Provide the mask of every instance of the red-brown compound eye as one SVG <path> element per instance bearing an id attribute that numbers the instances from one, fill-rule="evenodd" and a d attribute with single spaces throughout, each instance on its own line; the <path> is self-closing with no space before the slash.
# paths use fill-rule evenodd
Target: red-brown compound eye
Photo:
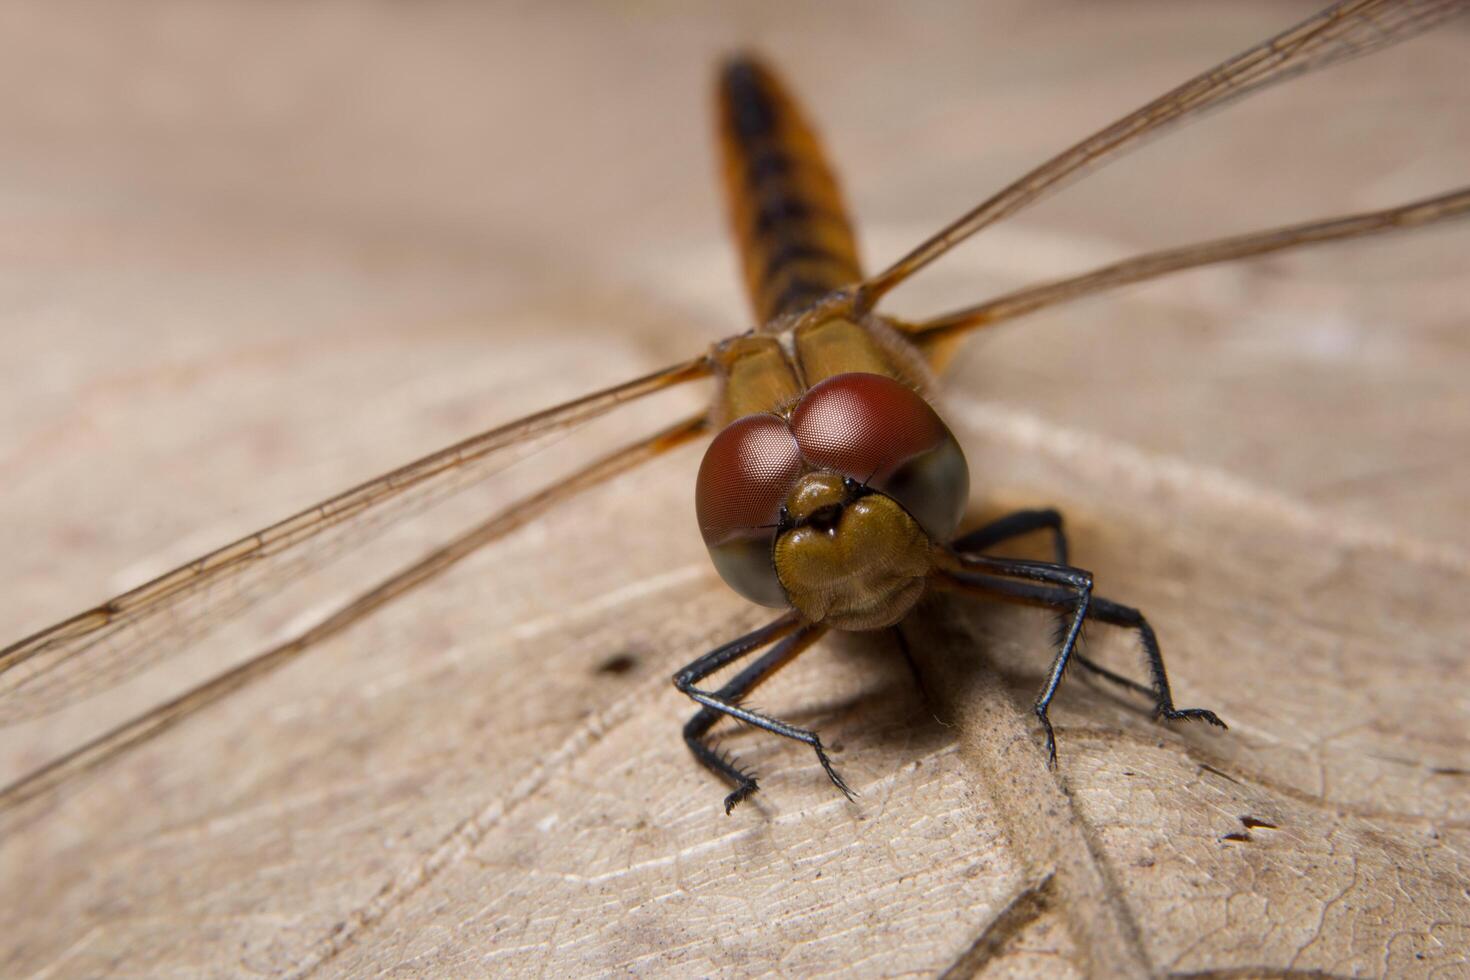
<path id="1" fill-rule="evenodd" d="M 896 380 L 876 374 L 852 373 L 831 377 L 810 389 L 792 413 L 791 427 L 802 453 L 811 464 L 839 472 L 896 500 L 937 540 L 946 541 L 961 520 L 969 491 L 968 467 L 956 440 L 934 410 L 920 395 Z"/>
<path id="2" fill-rule="evenodd" d="M 775 415 L 752 415 L 735 420 L 715 437 L 703 458 L 696 481 L 696 510 L 701 532 L 718 572 L 736 591 L 755 602 L 773 606 L 788 605 L 772 564 L 771 549 L 783 502 L 804 468 L 801 452 L 785 421 Z"/>

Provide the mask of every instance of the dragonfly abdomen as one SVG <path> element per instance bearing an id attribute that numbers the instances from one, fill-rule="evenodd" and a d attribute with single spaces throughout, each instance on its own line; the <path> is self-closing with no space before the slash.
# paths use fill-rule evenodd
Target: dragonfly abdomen
<path id="1" fill-rule="evenodd" d="M 791 96 L 773 72 L 750 55 L 738 55 L 724 66 L 718 89 L 718 107 L 727 202 L 741 254 L 748 293 L 760 325 L 801 308 L 834 289 L 853 284 L 862 278 L 853 232 L 837 184 L 818 139 Z"/>

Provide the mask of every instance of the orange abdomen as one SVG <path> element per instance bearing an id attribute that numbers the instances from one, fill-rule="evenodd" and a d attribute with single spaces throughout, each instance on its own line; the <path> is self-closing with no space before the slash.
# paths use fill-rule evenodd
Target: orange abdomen
<path id="1" fill-rule="evenodd" d="M 731 219 L 739 245 L 748 291 L 759 325 L 804 307 L 831 290 L 853 284 L 862 278 L 852 231 L 834 176 L 814 133 L 794 101 L 771 70 L 747 54 L 728 61 L 720 77 L 718 100 L 725 189 Z"/>

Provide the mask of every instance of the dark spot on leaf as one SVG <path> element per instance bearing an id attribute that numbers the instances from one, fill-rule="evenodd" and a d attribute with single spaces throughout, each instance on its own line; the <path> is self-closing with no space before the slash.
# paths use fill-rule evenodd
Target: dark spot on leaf
<path id="1" fill-rule="evenodd" d="M 638 658 L 632 653 L 623 652 L 614 655 L 606 659 L 595 669 L 597 673 L 615 675 L 625 675 L 634 670 L 638 664 Z"/>

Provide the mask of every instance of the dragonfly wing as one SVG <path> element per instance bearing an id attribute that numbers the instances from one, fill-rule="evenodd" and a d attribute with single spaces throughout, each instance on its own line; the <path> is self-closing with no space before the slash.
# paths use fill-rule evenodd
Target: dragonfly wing
<path id="1" fill-rule="evenodd" d="M 1311 245 L 1411 229 L 1455 218 L 1470 216 L 1470 186 L 1449 193 L 1382 210 L 1293 225 L 1152 252 L 1106 265 L 1082 274 L 1027 287 L 954 312 L 915 323 L 901 324 L 903 331 L 923 345 L 942 343 L 974 329 L 1002 323 L 1044 308 L 1178 271 Z"/>
<path id="2" fill-rule="evenodd" d="M 1112 161 L 1175 124 L 1200 117 L 1203 113 L 1280 81 L 1405 40 L 1470 9 L 1470 0 L 1345 0 L 1193 78 L 1046 161 L 965 214 L 859 287 L 858 306 L 869 309 L 887 292 L 979 230 L 1051 194 L 1085 169 Z"/>
<path id="3" fill-rule="evenodd" d="M 573 497 L 699 436 L 708 425 L 703 415 L 696 415 L 591 462 L 546 488 L 522 498 L 409 565 L 403 567 L 303 631 L 202 684 L 54 760 L 0 790 L 0 814 L 97 767 L 134 746 L 143 743 L 225 697 L 286 665 L 319 643 L 339 633 L 405 593 L 433 579 L 472 554 Z"/>
<path id="4" fill-rule="evenodd" d="M 344 492 L 295 515 L 213 551 L 84 612 L 0 650 L 0 726 L 41 715 L 109 687 L 197 641 L 302 574 L 346 553 L 404 516 L 482 480 L 535 450 L 545 441 L 637 399 L 709 375 L 706 358 L 700 357 L 537 413 L 466 439 Z"/>

